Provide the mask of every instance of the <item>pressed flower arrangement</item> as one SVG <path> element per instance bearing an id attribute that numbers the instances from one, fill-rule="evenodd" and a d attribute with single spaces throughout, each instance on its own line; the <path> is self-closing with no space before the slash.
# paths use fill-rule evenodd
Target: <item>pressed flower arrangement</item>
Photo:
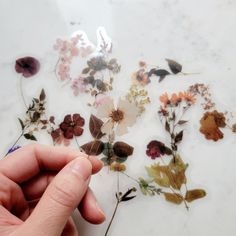
<path id="1" fill-rule="evenodd" d="M 183 72 L 183 66 L 174 60 L 166 59 L 167 69 L 156 66 L 152 66 L 143 61 L 139 62 L 139 69 L 131 75 L 132 84 L 124 97 L 116 100 L 108 94 L 113 89 L 113 81 L 115 77 L 121 70 L 118 60 L 112 57 L 112 44 L 104 29 L 99 29 L 97 33 L 99 45 L 96 47 L 88 41 L 83 33 L 77 33 L 68 40 L 58 39 L 53 47 L 59 54 L 54 71 L 56 78 L 65 85 L 70 87 L 76 97 L 83 93 L 89 94 L 94 98 L 93 102 L 88 101 L 88 105 L 95 109 L 89 120 L 85 120 L 83 112 L 76 110 L 69 114 L 65 114 L 64 119 L 58 121 L 54 115 L 49 115 L 46 106 L 47 98 L 44 88 L 40 91 L 39 95 L 31 99 L 31 104 L 26 102 L 23 91 L 22 80 L 27 79 L 37 74 L 40 68 L 40 63 L 36 58 L 28 57 L 17 59 L 15 65 L 16 72 L 20 74 L 20 87 L 21 95 L 25 108 L 25 116 L 18 119 L 21 127 L 21 133 L 7 153 L 12 152 L 19 148 L 18 142 L 23 137 L 30 140 L 37 141 L 37 133 L 42 131 L 51 137 L 52 144 L 69 146 L 73 140 L 79 149 L 89 155 L 95 155 L 99 156 L 108 170 L 117 172 L 117 188 L 114 194 L 115 200 L 114 211 L 105 231 L 105 236 L 109 234 L 111 225 L 122 202 L 130 201 L 136 197 L 138 187 L 145 196 L 163 196 L 166 201 L 176 204 L 184 204 L 187 210 L 191 202 L 206 196 L 206 191 L 200 188 L 188 189 L 188 165 L 180 154 L 180 144 L 184 139 L 184 127 L 189 124 L 192 120 L 185 120 L 185 114 L 196 105 L 196 101 L 202 99 L 202 107 L 205 112 L 200 120 L 199 129 L 206 139 L 217 141 L 225 137 L 221 129 L 227 127 L 236 133 L 236 124 L 229 125 L 230 120 L 226 118 L 226 113 L 218 112 L 212 99 L 209 87 L 204 84 L 195 84 L 189 87 L 187 91 L 174 93 L 170 95 L 166 92 L 160 96 L 157 122 L 161 122 L 165 131 L 166 135 L 162 140 L 156 139 L 152 140 L 143 146 L 143 152 L 153 163 L 145 168 L 148 177 L 134 178 L 127 173 L 126 162 L 133 154 L 136 148 L 122 140 L 122 136 L 132 131 L 135 124 L 146 110 L 146 105 L 152 102 L 148 93 L 148 84 L 157 77 L 160 83 L 169 76 L 186 75 L 192 74 Z M 119 179 L 119 175 L 124 175 L 132 182 L 132 186 L 125 191 L 121 193 Z M 75 77 L 71 72 L 72 64 L 77 58 L 86 64 Z M 91 133 L 91 140 L 85 144 L 79 145 L 78 138 L 87 132 Z M 89 126 L 89 130 L 86 130 L 86 122 Z"/>

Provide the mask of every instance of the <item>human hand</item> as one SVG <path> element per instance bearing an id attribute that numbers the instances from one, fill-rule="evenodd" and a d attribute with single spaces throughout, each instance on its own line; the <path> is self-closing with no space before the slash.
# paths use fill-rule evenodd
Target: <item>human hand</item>
<path id="1" fill-rule="evenodd" d="M 63 147 L 52 147 L 41 145 L 29 145 L 15 151 L 2 160 L 0 160 L 0 236 L 73 236 L 78 235 L 74 224 L 71 215 L 77 206 L 83 218 L 92 223 L 97 224 L 102 223 L 105 219 L 104 213 L 100 209 L 92 192 L 88 186 L 91 175 L 96 173 L 102 168 L 102 164 L 96 157 L 92 157 L 75 150 Z"/>

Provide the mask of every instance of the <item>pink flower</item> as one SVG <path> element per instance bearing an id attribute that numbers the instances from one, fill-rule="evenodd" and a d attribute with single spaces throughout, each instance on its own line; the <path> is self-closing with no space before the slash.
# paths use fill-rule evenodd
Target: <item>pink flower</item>
<path id="1" fill-rule="evenodd" d="M 98 94 L 95 99 L 95 105 L 98 106 L 105 104 L 110 101 L 112 100 L 108 95 L 100 94 Z"/>
<path id="2" fill-rule="evenodd" d="M 79 78 L 74 80 L 73 81 L 71 87 L 75 96 L 76 96 L 80 95 L 78 94 L 81 93 L 85 92 L 86 88 L 86 86 L 84 82 L 83 78 Z"/>
<path id="3" fill-rule="evenodd" d="M 69 65 L 62 63 L 59 65 L 58 72 L 58 74 L 61 80 L 69 79 L 70 78 L 70 74 L 69 73 L 70 69 Z"/>

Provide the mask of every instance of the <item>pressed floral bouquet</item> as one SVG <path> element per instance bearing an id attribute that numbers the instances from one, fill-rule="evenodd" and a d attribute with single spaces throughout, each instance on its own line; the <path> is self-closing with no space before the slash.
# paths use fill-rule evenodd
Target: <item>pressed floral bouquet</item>
<path id="1" fill-rule="evenodd" d="M 47 98 L 45 90 L 41 89 L 40 93 L 31 99 L 31 103 L 27 104 L 22 86 L 22 80 L 35 75 L 40 69 L 40 63 L 36 58 L 26 57 L 17 59 L 15 65 L 16 72 L 20 74 L 20 86 L 21 96 L 25 109 L 25 116 L 18 119 L 21 129 L 20 134 L 7 153 L 12 152 L 21 147 L 18 144 L 21 138 L 37 141 L 37 132 L 43 132 L 51 137 L 52 144 L 69 146 L 74 139 L 78 148 L 88 155 L 98 155 L 104 163 L 104 167 L 111 171 L 117 172 L 117 189 L 114 194 L 115 201 L 113 214 L 108 224 L 104 234 L 108 235 L 118 208 L 124 202 L 133 200 L 139 192 L 147 197 L 161 195 L 167 202 L 175 204 L 183 204 L 188 211 L 192 202 L 206 196 L 206 191 L 197 187 L 193 189 L 188 189 L 188 163 L 185 162 L 180 149 L 185 136 L 184 127 L 190 124 L 192 120 L 186 120 L 185 116 L 188 111 L 199 104 L 198 100 L 202 101 L 201 105 L 204 113 L 200 120 L 199 129 L 206 139 L 216 141 L 225 137 L 221 128 L 228 128 L 236 133 L 236 124 L 232 124 L 227 116 L 229 112 L 219 112 L 211 98 L 211 94 L 207 85 L 203 84 L 195 84 L 183 91 L 177 91 L 171 95 L 166 92 L 159 97 L 159 102 L 155 102 L 158 109 L 153 111 L 156 115 L 156 121 L 161 123 L 166 134 L 163 138 L 155 139 L 146 144 L 140 143 L 136 145 L 143 145 L 144 154 L 154 162 L 144 168 L 148 177 L 134 178 L 127 173 L 126 162 L 133 154 L 135 148 L 122 140 L 122 136 L 132 131 L 132 127 L 138 119 L 142 119 L 142 115 L 146 110 L 146 105 L 152 102 L 148 94 L 148 85 L 157 78 L 160 83 L 168 77 L 182 75 L 189 76 L 194 73 L 182 72 L 183 66 L 174 60 L 166 59 L 168 69 L 151 66 L 143 61 L 139 62 L 139 69 L 131 75 L 131 85 L 125 96 L 117 99 L 110 96 L 109 92 L 114 89 L 113 83 L 122 68 L 117 59 L 112 57 L 112 44 L 110 39 L 103 28 L 99 28 L 97 34 L 99 43 L 97 47 L 90 43 L 84 32 L 79 32 L 68 40 L 58 39 L 53 47 L 59 54 L 54 70 L 56 79 L 64 86 L 70 86 L 75 98 L 87 93 L 88 99 L 88 106 L 94 108 L 89 121 L 85 120 L 81 111 L 76 110 L 71 114 L 64 114 L 64 120 L 57 121 L 56 117 L 48 112 L 46 108 Z M 72 61 L 78 57 L 85 66 L 78 75 L 74 76 L 71 72 Z M 119 175 L 125 175 L 130 182 L 132 187 L 121 193 L 119 180 Z M 88 131 L 91 135 L 91 139 L 79 146 L 78 138 Z M 89 130 L 85 130 L 86 121 L 89 125 Z"/>

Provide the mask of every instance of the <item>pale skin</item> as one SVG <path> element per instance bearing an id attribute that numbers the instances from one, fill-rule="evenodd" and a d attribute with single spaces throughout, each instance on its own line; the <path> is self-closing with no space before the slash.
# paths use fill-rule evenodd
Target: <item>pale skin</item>
<path id="1" fill-rule="evenodd" d="M 52 147 L 41 145 L 30 145 L 19 149 L 0 160 L 0 235 L 3 236 L 64 236 L 75 236 L 80 235 L 75 226 L 71 217 L 72 214 L 77 207 L 84 219 L 93 224 L 101 224 L 105 219 L 105 215 L 97 203 L 96 199 L 89 186 L 91 175 L 97 173 L 103 166 L 101 162 L 95 157 L 84 154 L 76 150 L 63 147 Z"/>

